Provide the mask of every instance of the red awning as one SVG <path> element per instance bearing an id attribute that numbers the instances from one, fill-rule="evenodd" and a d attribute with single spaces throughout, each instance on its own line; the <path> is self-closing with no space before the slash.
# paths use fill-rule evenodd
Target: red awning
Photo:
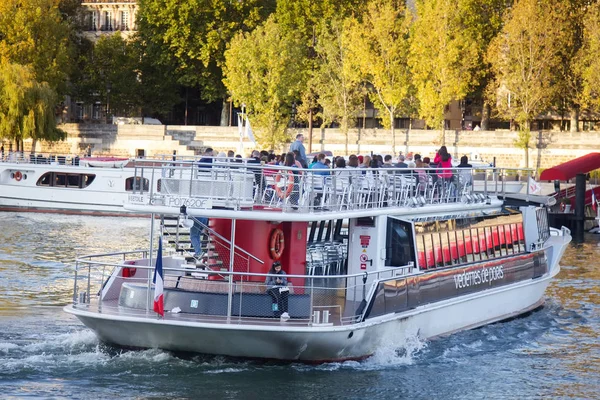
<path id="1" fill-rule="evenodd" d="M 540 176 L 541 181 L 555 180 L 566 181 L 573 178 L 580 173 L 586 173 L 600 168 L 600 153 L 591 153 L 586 155 L 569 161 L 551 168 L 544 170 Z"/>

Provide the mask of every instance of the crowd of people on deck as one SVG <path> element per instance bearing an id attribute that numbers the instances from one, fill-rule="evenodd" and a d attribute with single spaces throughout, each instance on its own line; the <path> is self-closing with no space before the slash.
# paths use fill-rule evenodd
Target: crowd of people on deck
<path id="1" fill-rule="evenodd" d="M 434 182 L 439 179 L 449 182 L 457 180 L 456 168 L 472 168 L 467 156 L 463 155 L 460 159 L 460 164 L 453 166 L 452 157 L 445 146 L 441 146 L 436 152 L 433 158 L 419 154 L 408 153 L 406 156 L 401 153 L 395 158 L 390 154 L 383 156 L 379 154 L 365 155 L 357 155 L 353 154 L 347 157 L 339 156 L 329 157 L 324 153 L 319 153 L 308 161 L 302 133 L 298 134 L 295 141 L 291 145 L 288 153 L 276 154 L 272 151 L 262 151 L 254 150 L 245 162 L 249 164 L 283 166 L 301 169 L 310 169 L 314 175 L 323 175 L 350 176 L 359 172 L 363 175 L 368 169 L 387 168 L 406 169 L 405 173 L 412 173 L 421 178 L 431 176 Z M 211 148 L 207 148 L 199 162 L 199 168 L 211 168 L 213 163 L 237 161 L 244 162 L 241 155 L 235 155 L 233 150 L 217 153 Z M 277 170 L 257 171 L 257 180 L 262 175 L 276 174 Z M 466 179 L 470 179 L 471 172 L 466 170 L 463 175 Z M 303 174 L 302 170 L 295 174 Z"/>

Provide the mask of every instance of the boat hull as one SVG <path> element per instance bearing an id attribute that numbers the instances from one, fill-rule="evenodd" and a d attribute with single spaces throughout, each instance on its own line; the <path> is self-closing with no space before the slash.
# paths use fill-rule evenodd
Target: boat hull
<path id="1" fill-rule="evenodd" d="M 339 361 L 353 359 L 362 359 L 391 344 L 400 348 L 407 337 L 432 338 L 514 317 L 538 307 L 543 303 L 544 292 L 550 280 L 559 271 L 557 266 L 543 277 L 418 307 L 407 312 L 382 316 L 351 325 L 320 327 L 309 326 L 299 327 L 284 322 L 269 325 L 228 323 L 202 323 L 181 319 L 179 314 L 169 315 L 164 319 L 156 319 L 145 316 L 134 317 L 124 314 L 99 313 L 78 307 L 66 306 L 65 311 L 75 315 L 103 341 L 120 346 L 142 348 L 160 348 L 166 350 L 241 357 L 313 362 Z"/>

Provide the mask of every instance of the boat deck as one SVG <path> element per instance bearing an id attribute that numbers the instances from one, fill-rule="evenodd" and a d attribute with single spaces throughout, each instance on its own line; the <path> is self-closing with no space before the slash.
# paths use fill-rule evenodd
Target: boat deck
<path id="1" fill-rule="evenodd" d="M 339 312 L 331 314 L 329 318 L 329 323 L 325 324 L 317 324 L 313 323 L 312 319 L 296 318 L 292 315 L 290 319 L 283 321 L 278 317 L 266 318 L 247 317 L 233 316 L 232 317 L 202 314 L 165 312 L 164 318 L 161 317 L 152 310 L 152 304 L 149 310 L 131 308 L 119 306 L 118 300 L 111 300 L 107 301 L 103 301 L 101 305 L 97 301 L 87 304 L 74 304 L 73 309 L 110 316 L 114 316 L 146 319 L 155 320 L 163 320 L 167 322 L 177 322 L 237 325 L 258 326 L 272 327 L 284 325 L 298 327 L 336 326 L 349 325 L 342 323 Z"/>

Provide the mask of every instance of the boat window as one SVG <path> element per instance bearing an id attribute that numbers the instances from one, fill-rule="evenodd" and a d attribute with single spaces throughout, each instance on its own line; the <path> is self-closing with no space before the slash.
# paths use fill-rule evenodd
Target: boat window
<path id="1" fill-rule="evenodd" d="M 149 181 L 147 178 L 137 177 L 130 177 L 126 179 L 125 186 L 125 191 L 144 192 L 149 192 Z"/>
<path id="2" fill-rule="evenodd" d="M 388 218 L 387 225 L 386 250 L 386 266 L 402 266 L 415 261 L 414 252 L 414 243 L 412 223 L 405 221 L 398 220 L 394 218 Z"/>
<path id="3" fill-rule="evenodd" d="M 420 222 L 415 223 L 417 254 L 418 265 L 422 269 L 449 266 L 487 260 L 524 252 L 525 246 L 521 214 L 503 215 Z"/>
<path id="4" fill-rule="evenodd" d="M 375 218 L 373 217 L 360 217 L 356 219 L 356 226 L 373 227 L 375 227 Z"/>
<path id="5" fill-rule="evenodd" d="M 66 175 L 64 174 L 55 174 L 55 181 L 54 186 L 57 187 L 62 187 L 66 186 Z"/>
<path id="6" fill-rule="evenodd" d="M 38 180 L 36 184 L 38 186 L 61 187 L 78 188 L 84 188 L 88 186 L 92 183 L 96 176 L 92 174 L 71 174 L 55 172 L 47 172 L 41 176 Z"/>
<path id="7" fill-rule="evenodd" d="M 67 186 L 70 187 L 80 187 L 81 180 L 81 176 L 78 174 L 71 174 L 67 175 Z"/>

